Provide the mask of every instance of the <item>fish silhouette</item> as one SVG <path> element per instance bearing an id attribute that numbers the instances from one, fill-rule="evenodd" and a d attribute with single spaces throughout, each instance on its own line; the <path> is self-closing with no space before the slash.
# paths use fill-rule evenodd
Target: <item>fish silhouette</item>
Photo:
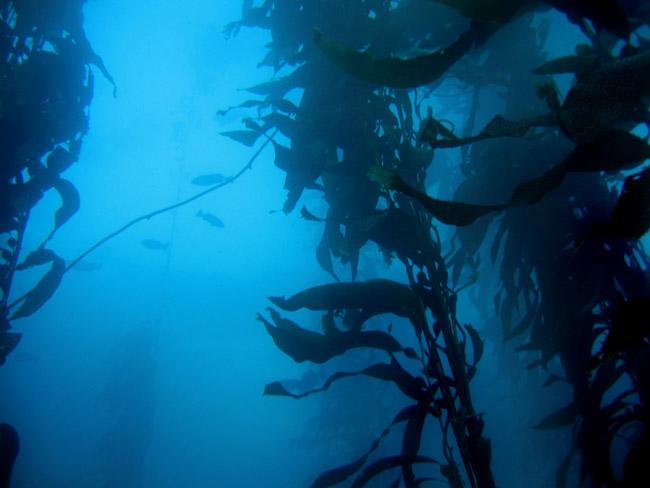
<path id="1" fill-rule="evenodd" d="M 199 210 L 196 215 L 196 216 L 201 218 L 212 226 L 220 228 L 225 228 L 223 221 L 216 216 L 208 212 L 204 212 Z"/>
<path id="2" fill-rule="evenodd" d="M 152 250 L 165 250 L 168 248 L 169 244 L 153 239 L 146 239 L 141 241 L 141 245 L 146 248 Z"/>

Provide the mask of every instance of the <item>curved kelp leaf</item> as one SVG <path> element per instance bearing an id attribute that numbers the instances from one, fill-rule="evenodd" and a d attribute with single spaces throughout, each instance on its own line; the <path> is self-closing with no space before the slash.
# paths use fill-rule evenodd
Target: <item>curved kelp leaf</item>
<path id="1" fill-rule="evenodd" d="M 423 379 L 414 377 L 404 370 L 393 357 L 390 363 L 381 363 L 375 364 L 356 372 L 338 372 L 330 376 L 321 387 L 310 390 L 300 393 L 293 393 L 287 390 L 281 382 L 274 382 L 266 385 L 264 391 L 264 395 L 275 396 L 285 396 L 298 399 L 327 390 L 332 384 L 341 379 L 353 377 L 361 375 L 392 382 L 405 394 L 414 400 L 421 401 L 425 399 L 425 385 Z"/>
<path id="2" fill-rule="evenodd" d="M 353 462 L 324 472 L 312 483 L 311 488 L 328 488 L 344 481 L 361 469 L 370 455 L 378 448 L 381 442 L 389 433 L 392 427 L 400 423 L 408 420 L 419 411 L 419 405 L 411 406 L 405 408 L 396 415 L 391 423 L 372 444 L 368 451 L 359 458 Z"/>
<path id="3" fill-rule="evenodd" d="M 319 264 L 323 270 L 327 272 L 338 282 L 341 282 L 335 272 L 330 249 L 331 248 L 330 237 L 336 230 L 336 224 L 330 222 L 326 222 L 322 237 L 316 249 L 316 257 Z M 304 212 L 300 211 L 304 218 L 306 218 Z M 304 205 L 302 210 L 305 210 Z"/>
<path id="4" fill-rule="evenodd" d="M 474 327 L 469 324 L 466 324 L 465 327 L 471 340 L 473 353 L 473 360 L 472 365 L 475 366 L 479 363 L 482 357 L 484 350 L 484 343 L 480 336 L 478 332 Z"/>
<path id="5" fill-rule="evenodd" d="M 0 331 L 0 365 L 4 364 L 8 355 L 14 350 L 21 338 L 23 334 L 3 331 Z"/>
<path id="6" fill-rule="evenodd" d="M 540 176 L 518 186 L 513 193 L 512 202 L 516 204 L 530 204 L 539 202 L 546 194 L 558 188 L 568 172 L 613 172 L 632 169 L 650 157 L 650 146 L 642 139 L 625 131 L 613 130 L 603 133 L 590 142 L 576 146 L 566 159 Z"/>
<path id="7" fill-rule="evenodd" d="M 58 229 L 62 226 L 73 216 L 77 213 L 80 207 L 80 196 L 78 191 L 76 188 L 70 181 L 61 178 L 54 181 L 53 188 L 58 192 L 62 202 L 61 205 L 55 214 L 55 224 L 53 229 L 47 238 L 46 242 L 52 238 Z"/>
<path id="8" fill-rule="evenodd" d="M 288 75 L 272 81 L 266 82 L 247 88 L 246 91 L 256 94 L 265 96 L 269 99 L 282 99 L 286 93 L 295 88 L 304 88 L 312 78 L 314 69 L 313 63 L 307 62 L 298 67 Z"/>
<path id="9" fill-rule="evenodd" d="M 367 485 L 368 482 L 385 471 L 399 467 L 416 464 L 433 464 L 440 465 L 440 462 L 432 458 L 421 456 L 401 456 L 389 456 L 376 461 L 367 467 L 355 481 L 351 486 L 351 488 L 361 488 Z"/>
<path id="10" fill-rule="evenodd" d="M 390 353 L 406 351 L 390 334 L 379 331 L 339 331 L 331 333 L 322 334 L 304 329 L 293 322 L 280 316 L 275 310 L 269 309 L 275 326 L 265 319 L 261 314 L 257 314 L 257 319 L 262 322 L 278 348 L 297 362 L 309 361 L 315 363 L 321 364 L 352 349 L 364 347 L 378 349 Z"/>
<path id="11" fill-rule="evenodd" d="M 422 303 L 416 292 L 409 286 L 386 279 L 374 279 L 363 282 L 337 283 L 313 287 L 296 294 L 288 298 L 282 297 L 269 297 L 270 302 L 284 310 L 293 311 L 303 308 L 316 311 L 321 311 L 348 309 L 362 309 L 362 312 L 353 325 L 352 329 L 360 329 L 364 322 L 375 315 L 390 313 L 410 319 L 414 325 L 420 329 L 426 326 Z"/>
<path id="12" fill-rule="evenodd" d="M 249 130 L 236 130 L 232 131 L 219 132 L 220 134 L 227 137 L 248 147 L 253 147 L 257 140 L 263 133 L 255 131 Z"/>
<path id="13" fill-rule="evenodd" d="M 536 127 L 549 127 L 557 125 L 556 117 L 553 113 L 516 121 L 509 120 L 500 115 L 496 115 L 484 128 L 478 135 L 460 138 L 455 136 L 450 137 L 448 133 L 442 133 L 427 127 L 437 123 L 431 119 L 427 122 L 420 138 L 421 141 L 427 143 L 433 148 L 453 148 L 493 138 L 508 137 L 523 137 L 532 129 Z M 442 134 L 442 138 L 438 137 Z"/>
<path id="14" fill-rule="evenodd" d="M 314 41 L 327 58 L 348 74 L 373 84 L 381 85 L 396 88 L 413 88 L 429 84 L 438 79 L 454 64 L 476 45 L 484 42 L 488 35 L 485 27 L 472 26 L 469 30 L 461 35 L 456 41 L 446 48 L 438 50 L 430 54 L 409 59 L 393 58 L 376 58 L 367 53 L 354 50 L 335 42 L 324 39 L 322 34 L 319 30 L 314 30 Z"/>
<path id="15" fill-rule="evenodd" d="M 578 411 L 575 403 L 571 402 L 570 404 L 547 416 L 533 427 L 539 430 L 546 430 L 555 429 L 567 426 L 572 425 L 578 415 Z"/>
<path id="16" fill-rule="evenodd" d="M 534 74 L 541 75 L 574 74 L 579 77 L 595 68 L 598 57 L 595 55 L 574 55 L 570 56 L 565 56 L 553 59 L 544 63 L 533 71 Z"/>
<path id="17" fill-rule="evenodd" d="M 403 458 L 413 458 L 417 456 L 420 449 L 422 432 L 424 427 L 425 421 L 429 411 L 422 403 L 419 412 L 412 415 L 408 422 L 404 432 L 402 443 L 402 450 L 401 454 Z M 413 471 L 412 463 L 404 463 L 402 466 L 402 474 L 407 486 L 415 486 L 415 475 Z"/>
<path id="18" fill-rule="evenodd" d="M 318 187 L 315 182 L 322 172 L 326 162 L 326 151 L 323 150 L 323 146 L 316 140 L 310 140 L 309 143 L 292 144 L 291 149 L 273 142 L 275 153 L 275 165 L 281 170 L 286 172 L 284 187 L 288 191 L 287 199 L 283 207 L 283 212 L 288 214 L 292 211 L 305 188 L 313 188 Z"/>
<path id="19" fill-rule="evenodd" d="M 31 252 L 23 262 L 16 266 L 16 270 L 21 271 L 32 267 L 41 265 L 49 263 L 57 259 L 57 255 L 51 249 L 40 248 L 32 252 Z"/>
<path id="20" fill-rule="evenodd" d="M 41 279 L 34 288 L 25 295 L 24 300 L 18 310 L 11 316 L 10 320 L 26 317 L 31 315 L 43 306 L 52 296 L 60 284 L 66 267 L 64 260 L 56 256 L 53 261 L 50 269 Z"/>
<path id="21" fill-rule="evenodd" d="M 562 184 L 567 172 L 564 164 L 560 164 L 552 168 L 538 177 L 530 180 L 517 186 L 513 192 L 511 199 L 512 203 L 518 205 L 532 204 L 537 203 L 543 199 L 545 195 L 556 189 Z"/>
<path id="22" fill-rule="evenodd" d="M 326 219 L 320 218 L 315 215 L 310 211 L 308 209 L 305 205 L 303 205 L 300 212 L 301 213 L 301 217 L 308 221 L 319 222 L 326 222 Z"/>
<path id="23" fill-rule="evenodd" d="M 373 180 L 383 185 L 392 190 L 397 191 L 413 198 L 420 202 L 429 213 L 438 220 L 448 225 L 463 226 L 469 225 L 481 217 L 490 213 L 503 210 L 511 206 L 511 204 L 491 205 L 477 205 L 460 202 L 445 201 L 433 198 L 422 192 L 412 187 L 402 180 L 397 174 L 374 165 L 369 172 L 368 176 Z"/>
<path id="24" fill-rule="evenodd" d="M 80 148 L 80 141 L 75 141 L 70 146 L 70 150 L 66 149 L 60 145 L 55 148 L 46 158 L 47 168 L 57 174 L 60 174 L 68 168 L 78 159 Z"/>

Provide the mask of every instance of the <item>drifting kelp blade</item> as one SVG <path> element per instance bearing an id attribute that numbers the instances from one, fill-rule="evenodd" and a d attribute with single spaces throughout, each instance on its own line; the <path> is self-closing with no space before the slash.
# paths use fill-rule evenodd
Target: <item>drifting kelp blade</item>
<path id="1" fill-rule="evenodd" d="M 262 322 L 278 348 L 297 362 L 309 361 L 314 363 L 321 364 L 352 349 L 359 348 L 371 348 L 385 351 L 389 353 L 401 352 L 405 349 L 389 334 L 379 331 L 343 331 L 327 334 L 322 334 L 303 329 L 291 321 L 283 318 L 276 312 L 271 309 L 273 319 L 275 326 L 258 314 L 258 320 Z"/>
<path id="2" fill-rule="evenodd" d="M 319 264 L 323 270 L 327 272 L 338 282 L 340 281 L 335 272 L 330 249 L 329 235 L 331 223 L 326 223 L 323 235 L 316 249 L 316 257 Z"/>
<path id="3" fill-rule="evenodd" d="M 561 184 L 566 174 L 566 168 L 564 164 L 559 164 L 540 176 L 522 184 L 516 187 L 511 198 L 512 204 L 517 205 L 533 204 L 542 200 L 546 194 L 558 188 Z"/>
<path id="4" fill-rule="evenodd" d="M 30 253 L 24 261 L 16 267 L 16 270 L 21 271 L 32 267 L 41 265 L 49 263 L 57 259 L 57 255 L 52 250 L 44 248 L 40 248 Z"/>
<path id="5" fill-rule="evenodd" d="M 254 146 L 257 140 L 263 133 L 259 132 L 248 130 L 237 130 L 233 131 L 220 132 L 220 134 L 227 137 L 248 147 Z"/>
<path id="6" fill-rule="evenodd" d="M 539 202 L 546 194 L 558 188 L 561 184 L 567 172 L 581 172 L 620 171 L 635 167 L 650 157 L 650 146 L 643 140 L 625 131 L 613 130 L 602 134 L 592 141 L 587 143 L 578 145 L 563 162 L 555 166 L 539 177 L 531 180 L 518 186 L 513 193 L 512 200 L 513 204 L 531 204 Z"/>
<path id="7" fill-rule="evenodd" d="M 585 55 L 583 56 L 576 55 L 572 56 L 566 56 L 553 59 L 543 64 L 534 70 L 532 74 L 543 75 L 574 74 L 578 75 L 582 74 L 594 67 L 597 57 L 592 55 Z"/>
<path id="8" fill-rule="evenodd" d="M 485 32 L 476 27 L 472 27 L 447 48 L 422 56 L 410 59 L 392 58 L 376 58 L 367 53 L 353 50 L 335 42 L 324 39 L 320 31 L 315 31 L 313 36 L 316 44 L 328 59 L 348 74 L 373 84 L 397 88 L 413 88 L 429 84 L 439 78 L 457 61 L 477 43 L 484 40 Z"/>
<path id="9" fill-rule="evenodd" d="M 354 482 L 351 486 L 351 488 L 362 488 L 366 486 L 368 482 L 377 476 L 386 471 L 397 467 L 416 464 L 440 464 L 436 459 L 423 456 L 389 456 L 376 461 L 367 467 Z"/>
<path id="10" fill-rule="evenodd" d="M 477 205 L 460 202 L 447 201 L 436 199 L 416 190 L 412 190 L 404 193 L 418 200 L 431 215 L 441 222 L 449 225 L 460 226 L 466 226 L 471 224 L 481 217 L 486 215 L 506 209 L 510 205 Z"/>
<path id="11" fill-rule="evenodd" d="M 408 421 L 403 435 L 401 456 L 405 458 L 412 458 L 417 456 L 419 452 L 421 443 L 421 438 L 426 418 L 429 413 L 428 409 L 424 405 L 420 405 L 420 411 L 416 414 L 412 415 Z M 408 487 L 415 483 L 415 476 L 411 463 L 406 463 L 402 465 L 402 475 Z"/>
<path id="12" fill-rule="evenodd" d="M 479 218 L 490 213 L 500 211 L 509 207 L 509 204 L 497 205 L 477 205 L 460 202 L 445 201 L 433 198 L 424 193 L 417 190 L 409 185 L 400 178 L 396 173 L 377 166 L 372 166 L 368 173 L 368 177 L 372 180 L 383 185 L 392 190 L 400 192 L 413 198 L 420 202 L 429 213 L 438 220 L 448 225 L 463 226 L 470 225 Z"/>
<path id="13" fill-rule="evenodd" d="M 80 207 L 80 196 L 78 191 L 74 185 L 70 181 L 63 179 L 58 179 L 54 184 L 54 188 L 59 194 L 62 201 L 62 206 L 55 212 L 55 227 L 50 235 L 50 237 L 75 214 L 76 214 Z"/>
<path id="14" fill-rule="evenodd" d="M 266 103 L 265 101 L 261 100 L 248 100 L 238 105 L 231 106 L 223 110 L 219 110 L 215 113 L 219 116 L 223 116 L 227 115 L 231 111 L 236 109 L 245 108 L 250 108 L 257 107 Z"/>
<path id="15" fill-rule="evenodd" d="M 72 165 L 78 158 L 80 148 L 80 144 L 78 142 L 71 145 L 71 150 L 68 150 L 59 145 L 49 154 L 46 160 L 48 169 L 58 174 L 60 174 Z"/>
<path id="16" fill-rule="evenodd" d="M 339 309 L 365 309 L 374 311 L 378 314 L 383 313 L 392 313 L 403 317 L 411 315 L 411 308 L 416 306 L 420 303 L 417 294 L 407 285 L 386 279 L 373 279 L 362 282 L 350 282 L 329 284 L 312 287 L 287 298 L 283 297 L 269 297 L 270 301 L 278 307 L 288 311 L 294 311 L 304 308 L 315 311 L 323 311 Z"/>
<path id="17" fill-rule="evenodd" d="M 471 340 L 473 353 L 473 366 L 476 366 L 480 361 L 482 357 L 484 350 L 484 343 L 480 336 L 478 332 L 474 327 L 469 324 L 466 324 L 465 327 Z"/>
<path id="18" fill-rule="evenodd" d="M 300 393 L 294 393 L 290 392 L 279 382 L 274 382 L 266 385 L 263 395 L 278 396 L 287 396 L 293 398 L 298 399 L 327 390 L 333 383 L 341 379 L 362 375 L 374 378 L 392 382 L 404 393 L 411 398 L 415 400 L 423 400 L 423 385 L 417 378 L 412 376 L 402 368 L 396 360 L 392 358 L 391 363 L 378 363 L 356 372 L 339 372 L 332 375 L 326 380 L 322 387 L 317 388 Z"/>
<path id="19" fill-rule="evenodd" d="M 56 257 L 53 261 L 50 269 L 41 279 L 33 289 L 28 292 L 20 308 L 11 316 L 10 320 L 30 316 L 43 306 L 54 294 L 61 282 L 66 267 L 64 259 Z"/>
<path id="20" fill-rule="evenodd" d="M 509 120 L 500 115 L 496 115 L 485 127 L 478 136 L 484 138 L 507 137 L 523 137 L 532 128 L 538 126 L 550 125 L 551 121 L 548 116 L 544 116 L 518 121 Z"/>
<path id="21" fill-rule="evenodd" d="M 327 471 L 323 473 L 312 483 L 311 488 L 328 488 L 343 482 L 359 470 L 364 464 L 370 453 L 366 453 L 354 462 Z"/>
<path id="22" fill-rule="evenodd" d="M 424 133 L 420 140 L 427 143 L 433 148 L 454 148 L 493 138 L 508 137 L 523 137 L 532 129 L 536 127 L 548 127 L 556 124 L 555 114 L 548 114 L 537 117 L 516 121 L 509 120 L 500 115 L 496 115 L 484 128 L 478 135 L 460 138 L 456 137 L 451 137 L 443 134 L 443 139 L 438 139 L 436 131 L 428 131 L 428 134 Z"/>
<path id="23" fill-rule="evenodd" d="M 419 405 L 411 406 L 405 408 L 396 415 L 391 423 L 372 444 L 368 451 L 358 459 L 351 463 L 323 472 L 314 482 L 310 488 L 328 488 L 344 481 L 358 471 L 365 463 L 367 459 L 379 446 L 383 438 L 387 436 L 393 426 L 410 419 L 417 411 Z"/>
<path id="24" fill-rule="evenodd" d="M 327 220 L 316 216 L 311 212 L 309 211 L 305 205 L 303 205 L 300 212 L 302 217 L 306 220 L 308 221 L 319 222 L 324 222 Z"/>
<path id="25" fill-rule="evenodd" d="M 573 402 L 568 405 L 547 416 L 533 427 L 538 430 L 550 430 L 572 425 L 578 415 L 578 411 L 576 406 Z"/>

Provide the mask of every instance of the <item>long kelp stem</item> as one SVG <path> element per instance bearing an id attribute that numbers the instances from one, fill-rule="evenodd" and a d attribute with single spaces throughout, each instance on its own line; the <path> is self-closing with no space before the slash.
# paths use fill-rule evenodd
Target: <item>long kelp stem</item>
<path id="1" fill-rule="evenodd" d="M 273 139 L 278 132 L 277 128 L 267 139 L 240 170 L 233 176 L 224 181 L 194 195 L 184 200 L 135 218 L 100 240 L 81 254 L 76 258 L 69 262 L 64 271 L 66 273 L 82 260 L 104 244 L 136 224 L 172 210 L 176 209 L 199 199 L 225 186 L 234 182 L 250 169 L 255 161 L 266 147 Z M 7 308 L 8 311 L 24 300 L 28 294 L 28 292 L 11 303 Z"/>

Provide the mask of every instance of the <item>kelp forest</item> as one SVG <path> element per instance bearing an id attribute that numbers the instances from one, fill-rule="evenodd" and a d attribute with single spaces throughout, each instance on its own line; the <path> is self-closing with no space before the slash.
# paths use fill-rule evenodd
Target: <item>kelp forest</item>
<path id="1" fill-rule="evenodd" d="M 124 84 L 92 46 L 84 30 L 83 0 L 10 1 L 0 4 L 3 61 L 0 74 L 1 166 L 0 363 L 9 362 L 24 336 L 40 332 L 19 328 L 21 319 L 41 314 L 73 268 L 126 230 L 225 190 L 252 195 L 246 180 L 267 153 L 284 187 L 270 183 L 262 190 L 283 200 L 268 219 L 291 219 L 318 236 L 303 262 L 318 269 L 318 283 L 306 288 L 290 276 L 275 288 L 264 288 L 265 305 L 244 312 L 264 335 L 271 360 L 290 359 L 300 380 L 278 378 L 256 385 L 259 408 L 317 408 L 321 418 L 302 436 L 330 453 L 288 463 L 312 463 L 307 486 L 488 488 L 516 486 L 603 487 L 650 487 L 650 262 L 643 239 L 650 226 L 650 116 L 650 4 L 639 0 L 246 0 L 236 6 L 242 15 L 221 26 L 218 35 L 232 43 L 254 30 L 269 41 L 240 63 L 264 73 L 262 82 L 238 82 L 243 101 L 210 107 L 216 119 L 237 124 L 220 133 L 221 140 L 242 146 L 247 156 L 229 176 L 209 173 L 192 180 L 203 189 L 134 219 L 87 246 L 77 258 L 63 259 L 51 242 L 82 207 L 84 191 L 63 175 L 78 159 L 92 116 L 93 87 L 100 79 L 118 99 Z M 34 247 L 23 239 L 32 210 L 50 193 L 59 197 L 46 238 Z M 20 431 L 3 423 L 0 486 L 9 486 Z M 149 358 L 137 390 L 145 390 L 153 371 L 146 333 L 130 355 Z M 17 293 L 13 282 L 37 266 L 41 274 L 30 289 Z M 229 230 L 219 217 L 199 210 L 197 216 L 215 229 Z M 348 441 L 359 424 L 373 426 L 371 439 Z M 125 360 L 116 381 L 124 383 L 140 366 Z M 166 243 L 147 238 L 141 245 L 150 250 L 168 252 Z M 261 235 L 254 240 L 273 259 L 275 246 Z M 132 423 L 156 428 L 143 411 Z M 525 415 L 524 427 L 512 427 L 516 415 Z M 500 388 L 510 392 L 504 398 L 489 393 Z M 346 417 L 347 406 L 363 415 Z M 262 479 L 257 486 L 282 486 Z"/>

